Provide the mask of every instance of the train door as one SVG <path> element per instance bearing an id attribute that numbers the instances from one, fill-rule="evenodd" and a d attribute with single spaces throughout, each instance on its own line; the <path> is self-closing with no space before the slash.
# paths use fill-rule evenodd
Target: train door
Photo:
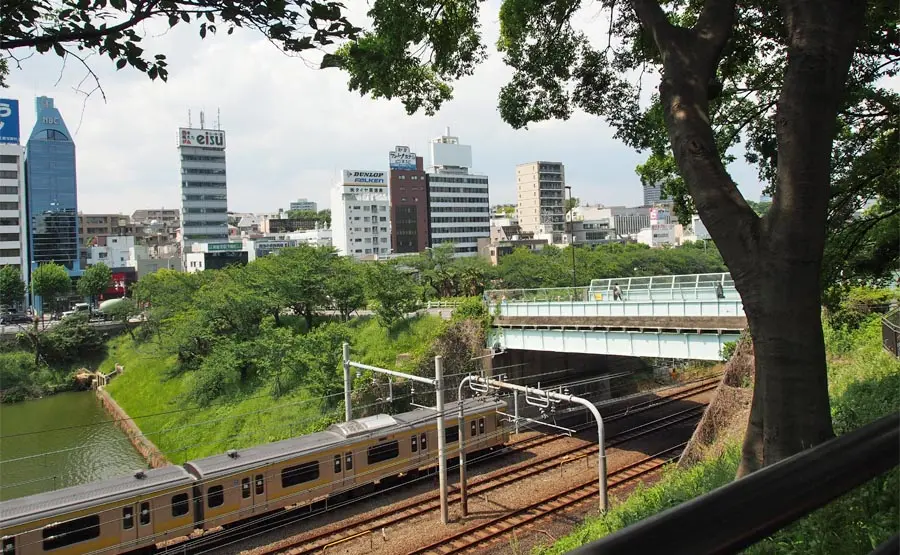
<path id="1" fill-rule="evenodd" d="M 254 501 L 253 490 L 254 486 L 251 480 L 251 475 L 246 475 L 240 479 L 239 489 L 240 493 L 240 506 L 239 513 L 241 517 L 250 516 L 254 511 Z"/>
<path id="2" fill-rule="evenodd" d="M 264 512 L 267 507 L 266 488 L 266 483 L 264 474 L 261 472 L 254 475 L 253 488 L 253 503 L 255 512 Z"/>
<path id="3" fill-rule="evenodd" d="M 355 484 L 355 466 L 356 460 L 352 451 L 347 451 L 344 453 L 343 464 L 343 482 L 344 486 L 351 486 Z"/>
<path id="4" fill-rule="evenodd" d="M 153 512 L 151 505 L 152 498 L 138 502 L 136 509 L 136 518 L 137 522 L 136 526 L 137 530 L 137 535 L 141 540 L 154 537 Z M 124 521 L 124 514 L 123 516 L 123 523 Z"/>
<path id="5" fill-rule="evenodd" d="M 127 552 L 128 546 L 133 544 L 138 538 L 138 530 L 136 524 L 136 504 L 123 505 L 119 510 L 120 526 L 120 542 Z"/>

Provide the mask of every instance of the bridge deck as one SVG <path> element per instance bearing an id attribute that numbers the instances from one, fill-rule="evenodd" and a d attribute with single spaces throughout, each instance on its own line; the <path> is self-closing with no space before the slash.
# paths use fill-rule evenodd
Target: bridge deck
<path id="1" fill-rule="evenodd" d="M 680 332 L 695 332 L 715 330 L 731 331 L 742 330 L 747 327 L 746 317 L 740 316 L 617 316 L 610 317 L 598 316 L 581 317 L 577 316 L 541 316 L 507 317 L 500 316 L 494 323 L 495 327 L 548 328 L 579 328 L 613 330 L 626 330 L 657 331 L 676 330 Z"/>

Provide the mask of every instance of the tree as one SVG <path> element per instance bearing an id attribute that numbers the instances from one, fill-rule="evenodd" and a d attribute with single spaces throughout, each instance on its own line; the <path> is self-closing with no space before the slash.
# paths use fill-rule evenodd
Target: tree
<path id="1" fill-rule="evenodd" d="M 238 27 L 253 28 L 286 53 L 297 53 L 331 44 L 337 39 L 353 38 L 358 30 L 343 15 L 341 2 L 314 0 L 271 0 L 251 1 L 229 0 L 137 0 L 133 1 L 117 0 L 91 2 L 79 0 L 61 0 L 57 3 L 38 0 L 24 0 L 3 3 L 3 18 L 0 22 L 0 50 L 8 51 L 8 57 L 19 64 L 28 57 L 15 54 L 34 47 L 39 54 L 52 51 L 61 58 L 74 57 L 97 79 L 87 62 L 88 55 L 95 53 L 107 57 L 120 69 L 130 66 L 154 79 L 167 80 L 168 72 L 165 54 L 157 54 L 151 58 L 140 45 L 142 24 L 155 20 L 165 21 L 170 28 L 182 24 L 195 24 L 201 38 L 217 32 L 219 26 L 225 27 L 229 35 Z M 4 86 L 9 64 L 4 58 L 0 64 L 0 86 Z"/>
<path id="2" fill-rule="evenodd" d="M 567 214 L 574 208 L 580 206 L 580 199 L 577 197 L 573 197 L 565 199 L 564 203 L 565 213 Z"/>
<path id="3" fill-rule="evenodd" d="M 83 296 L 90 298 L 90 310 L 92 310 L 95 299 L 109 287 L 112 281 L 112 273 L 109 267 L 103 263 L 98 263 L 88 268 L 77 282 L 77 292 Z"/>
<path id="4" fill-rule="evenodd" d="M 273 289 L 273 294 L 278 296 L 286 307 L 292 308 L 295 314 L 303 316 L 308 329 L 312 329 L 315 312 L 328 304 L 326 289 L 323 277 L 328 275 L 330 266 L 336 257 L 336 251 L 332 248 L 301 246 L 299 247 L 282 249 L 277 256 L 273 258 L 271 264 L 264 265 L 266 279 Z"/>
<path id="5" fill-rule="evenodd" d="M 25 284 L 21 277 L 21 273 L 16 267 L 8 265 L 0 268 L 0 306 L 12 307 L 21 303 L 25 295 Z"/>
<path id="6" fill-rule="evenodd" d="M 136 304 L 131 298 L 122 298 L 115 304 L 108 308 L 104 309 L 105 313 L 112 319 L 121 323 L 125 328 L 132 340 L 136 339 L 135 338 L 133 327 L 131 320 L 140 313 Z"/>
<path id="7" fill-rule="evenodd" d="M 365 285 L 368 298 L 373 301 L 377 318 L 386 327 L 390 327 L 416 308 L 419 291 L 409 274 L 398 269 L 395 264 L 376 262 L 365 267 Z"/>
<path id="8" fill-rule="evenodd" d="M 854 51 L 861 57 L 873 42 L 896 42 L 897 5 L 889 2 L 866 3 L 837 0 L 753 0 L 737 7 L 735 0 L 677 3 L 633 0 L 625 6 L 603 2 L 613 12 L 608 43 L 596 48 L 571 22 L 581 3 L 570 0 L 553 3 L 505 0 L 500 10 L 501 36 L 498 46 L 515 73 L 500 95 L 501 116 L 517 129 L 533 121 L 569 117 L 574 106 L 606 118 L 626 143 L 662 151 L 650 163 L 663 175 L 679 175 L 693 204 L 728 265 L 744 303 L 756 354 L 756 379 L 740 474 L 746 474 L 832 437 L 820 308 L 822 267 L 830 196 L 832 151 L 838 112 L 845 102 L 845 86 Z M 485 55 L 478 30 L 478 3 L 453 4 L 453 10 L 424 1 L 376 0 L 371 7 L 372 31 L 323 60 L 322 67 L 341 67 L 350 74 L 350 88 L 375 97 L 399 97 L 411 114 L 421 109 L 431 114 L 452 95 L 448 81 L 470 74 Z M 749 131 L 750 138 L 771 151 L 775 203 L 764 217 L 757 216 L 740 194 L 725 165 L 731 160 L 711 123 L 733 116 L 732 132 L 740 135 L 750 114 L 722 114 L 715 111 L 724 93 L 723 80 L 739 73 L 734 67 L 753 65 L 755 60 L 772 61 L 778 87 L 767 93 L 767 115 L 775 115 L 768 140 Z M 660 88 L 649 110 L 640 109 L 640 90 L 625 72 L 660 70 Z M 668 162 L 662 152 L 669 147 L 675 158 Z"/>
<path id="9" fill-rule="evenodd" d="M 348 258 L 341 257 L 334 260 L 325 278 L 325 290 L 331 306 L 340 313 L 342 320 L 348 321 L 353 312 L 365 306 L 365 293 L 359 264 Z"/>
<path id="10" fill-rule="evenodd" d="M 59 313 L 58 301 L 60 297 L 71 291 L 72 283 L 68 274 L 63 266 L 53 263 L 46 263 L 39 266 L 32 274 L 32 292 L 48 304 L 55 313 Z M 41 304 L 43 310 L 43 301 Z"/>

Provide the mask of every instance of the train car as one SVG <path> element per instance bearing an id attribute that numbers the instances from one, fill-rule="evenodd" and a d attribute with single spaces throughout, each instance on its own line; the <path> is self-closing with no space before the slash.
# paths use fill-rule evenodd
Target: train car
<path id="1" fill-rule="evenodd" d="M 229 452 L 185 463 L 185 467 L 198 481 L 198 497 L 205 529 L 231 524 L 249 517 L 281 509 L 305 506 L 395 477 L 436 465 L 437 451 L 435 409 L 419 409 L 394 416 L 381 414 L 332 425 L 324 431 L 300 437 Z M 471 429 L 472 439 L 466 446 L 467 453 L 495 448 L 509 439 L 496 411 L 507 406 L 504 402 L 486 398 L 465 400 L 466 426 Z M 448 403 L 446 425 L 447 449 L 452 453 L 458 438 L 456 419 L 457 403 Z"/>
<path id="2" fill-rule="evenodd" d="M 93 552 L 113 554 L 149 547 L 158 542 L 190 534 L 196 528 L 192 505 L 194 478 L 182 467 L 170 466 L 153 470 L 139 471 L 134 474 L 10 500 L 0 503 L 0 551 L 3 555 L 27 555 L 49 553 L 63 555 Z"/>

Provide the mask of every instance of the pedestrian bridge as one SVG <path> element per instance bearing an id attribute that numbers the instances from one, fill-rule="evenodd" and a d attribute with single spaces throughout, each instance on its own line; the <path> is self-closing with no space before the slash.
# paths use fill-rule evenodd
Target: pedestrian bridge
<path id="1" fill-rule="evenodd" d="M 729 273 L 719 273 L 592 280 L 588 287 L 494 290 L 485 293 L 485 299 L 495 319 L 491 341 L 501 348 L 591 354 L 710 360 L 721 360 L 723 344 L 736 340 L 747 324 L 742 302 Z M 622 294 L 621 300 L 615 300 L 613 292 L 617 284 Z"/>

